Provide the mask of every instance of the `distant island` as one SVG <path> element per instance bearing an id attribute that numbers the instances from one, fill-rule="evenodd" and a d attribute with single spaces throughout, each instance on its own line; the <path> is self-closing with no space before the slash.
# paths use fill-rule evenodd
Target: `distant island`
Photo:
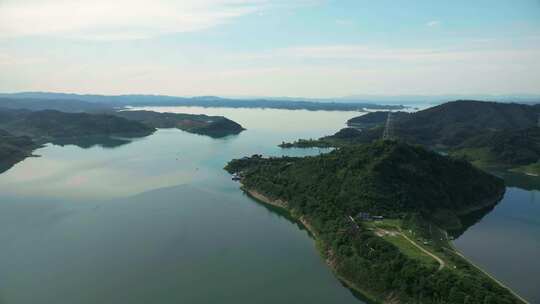
<path id="1" fill-rule="evenodd" d="M 496 170 L 501 169 L 508 169 L 534 175 L 540 175 L 540 105 L 534 105 L 512 104 L 476 101 L 454 101 L 413 113 L 397 112 L 392 112 L 391 136 L 405 142 L 424 145 L 428 148 L 448 153 L 453 156 L 464 158 L 483 168 Z M 389 112 L 374 112 L 351 119 L 346 123 L 350 126 L 333 135 L 311 140 L 299 140 L 293 143 L 281 143 L 281 147 L 307 147 L 312 146 L 323 147 L 336 147 L 353 144 L 368 143 L 381 138 L 385 129 Z"/>
<path id="2" fill-rule="evenodd" d="M 67 113 L 54 110 L 33 111 L 23 110 L 0 110 L 0 128 L 18 136 L 26 136 L 30 137 L 37 142 L 47 142 L 59 138 L 70 138 L 100 135 L 120 135 L 128 137 L 140 137 L 149 135 L 153 133 L 155 129 L 139 122 L 130 120 L 113 115 L 107 114 L 73 113 Z"/>
<path id="3" fill-rule="evenodd" d="M 232 108 L 262 108 L 317 111 L 321 110 L 330 111 L 362 111 L 366 109 L 375 110 L 398 110 L 406 108 L 402 105 L 388 105 L 366 102 L 335 102 L 330 100 L 320 101 L 312 101 L 288 99 L 262 98 L 243 99 L 225 98 L 214 96 L 183 97 L 156 95 L 117 95 L 113 96 L 101 95 L 86 95 L 57 93 L 35 92 L 23 92 L 25 93 L 4 94 L 0 94 L 0 107 L 4 104 L 9 105 L 15 101 L 22 100 L 27 108 L 32 107 L 55 109 L 65 111 L 75 108 L 84 108 L 85 110 L 101 110 L 106 107 L 111 108 L 122 108 L 128 106 L 186 106 Z"/>
<path id="4" fill-rule="evenodd" d="M 61 145 L 74 144 L 85 148 L 97 144 L 111 147 L 129 143 L 126 139 L 147 136 L 155 132 L 157 128 L 177 128 L 188 132 L 217 138 L 240 133 L 245 129 L 237 123 L 224 117 L 186 114 L 159 113 L 148 111 L 123 111 L 119 112 L 110 110 L 95 112 L 80 112 L 70 113 L 53 110 L 40 110 L 34 111 L 23 109 L 6 109 L 0 108 L 0 169 L 0 173 L 27 157 L 32 155 L 32 151 L 44 144 L 50 142 Z"/>
<path id="5" fill-rule="evenodd" d="M 462 229 L 465 224 L 460 218 L 466 214 L 492 206 L 500 200 L 505 188 L 503 180 L 479 170 L 463 160 L 449 158 L 420 147 L 394 141 L 376 141 L 369 144 L 342 147 L 326 154 L 301 158 L 294 157 L 266 158 L 258 155 L 230 161 L 225 169 L 241 181 L 243 189 L 257 200 L 286 210 L 312 232 L 319 250 L 338 277 L 347 285 L 377 303 L 524 303 L 521 298 L 465 259 L 452 245 L 448 231 Z"/>
<path id="6" fill-rule="evenodd" d="M 231 120 L 221 116 L 213 116 L 189 114 L 165 113 L 161 113 L 150 111 L 121 111 L 113 113 L 116 116 L 130 120 L 139 122 L 153 128 L 177 128 L 189 132 L 218 138 L 238 134 L 244 130 L 245 130 L 241 125 Z"/>

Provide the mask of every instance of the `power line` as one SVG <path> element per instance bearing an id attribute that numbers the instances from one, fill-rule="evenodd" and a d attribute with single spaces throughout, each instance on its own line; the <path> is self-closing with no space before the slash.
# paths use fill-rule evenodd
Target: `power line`
<path id="1" fill-rule="evenodd" d="M 388 112 L 387 118 L 383 135 L 382 139 L 385 140 L 390 140 L 394 139 L 395 135 L 394 128 L 395 128 L 394 123 L 394 119 L 392 113 L 393 112 Z"/>

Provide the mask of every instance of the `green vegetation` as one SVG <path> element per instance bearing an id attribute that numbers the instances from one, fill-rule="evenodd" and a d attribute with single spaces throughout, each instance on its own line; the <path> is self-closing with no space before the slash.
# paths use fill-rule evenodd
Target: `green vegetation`
<path id="1" fill-rule="evenodd" d="M 450 154 L 451 156 L 464 159 L 470 162 L 479 167 L 483 167 L 484 168 L 488 167 L 496 161 L 495 156 L 491 154 L 489 148 L 485 147 L 479 148 L 463 148 L 456 150 L 451 151 Z"/>
<path id="2" fill-rule="evenodd" d="M 131 141 L 127 138 L 142 137 L 152 134 L 158 128 L 178 128 L 188 132 L 207 135 L 213 137 L 221 137 L 238 133 L 244 130 L 240 125 L 224 117 L 214 116 L 183 114 L 161 113 L 146 111 L 137 111 L 115 112 L 109 110 L 103 113 L 92 113 L 76 112 L 77 109 L 96 109 L 101 108 L 93 104 L 89 107 L 88 102 L 73 103 L 69 100 L 48 101 L 41 106 L 37 100 L 16 100 L 2 101 L 8 106 L 25 106 L 35 109 L 50 105 L 62 108 L 67 108 L 74 111 L 69 113 L 52 110 L 33 111 L 22 109 L 14 109 L 0 108 L 0 173 L 4 172 L 18 162 L 29 156 L 38 145 L 50 142 L 59 145 L 73 144 L 85 148 L 97 145 L 105 147 L 114 147 L 126 144 Z"/>
<path id="3" fill-rule="evenodd" d="M 31 155 L 31 153 L 37 146 L 29 137 L 23 136 L 15 136 L 5 131 L 0 129 L 0 173 L 1 173 L 12 167 L 14 164 L 27 157 Z"/>
<path id="4" fill-rule="evenodd" d="M 430 256 L 420 250 L 403 236 L 401 220 L 397 219 L 385 219 L 381 221 L 366 221 L 361 224 L 367 229 L 373 231 L 374 234 L 381 237 L 398 248 L 399 248 L 400 252 L 404 254 L 408 257 L 419 261 L 428 266 L 438 266 L 437 261 Z"/>
<path id="5" fill-rule="evenodd" d="M 368 132 L 363 131 L 353 128 L 346 128 L 339 130 L 335 135 L 327 136 L 317 139 L 311 139 L 307 140 L 301 139 L 291 143 L 286 143 L 284 142 L 278 146 L 284 148 L 294 148 L 292 147 L 300 148 L 323 147 L 339 147 L 372 142 L 381 138 L 383 130 L 383 127 L 377 127 Z"/>
<path id="6" fill-rule="evenodd" d="M 312 147 L 325 148 L 334 147 L 337 145 L 334 143 L 328 142 L 323 140 L 307 139 L 300 139 L 292 143 L 290 143 L 282 142 L 279 146 L 279 147 L 284 148 L 305 148 Z"/>
<path id="7" fill-rule="evenodd" d="M 214 116 L 187 114 L 169 113 L 161 113 L 150 111 L 121 111 L 115 113 L 115 115 L 127 119 L 140 122 L 152 128 L 177 128 L 192 133 L 211 136 L 217 138 L 237 134 L 245 130 L 240 124 L 221 116 Z"/>
<path id="8" fill-rule="evenodd" d="M 106 114 L 68 113 L 51 110 L 37 111 L 33 112 L 24 110 L 0 110 L 0 128 L 4 129 L 15 135 L 24 136 L 28 136 L 39 142 L 47 142 L 59 138 L 80 137 L 102 135 L 123 135 L 129 137 L 145 136 L 153 133 L 156 130 L 141 123 Z"/>
<path id="9" fill-rule="evenodd" d="M 478 165 L 482 167 L 501 167 L 526 169 L 538 172 L 535 165 L 540 159 L 540 127 L 535 127 L 537 126 L 524 129 L 495 131 L 491 132 L 486 132 L 468 140 L 458 147 L 452 149 L 452 154 L 462 156 L 473 161 Z"/>
<path id="10" fill-rule="evenodd" d="M 540 129 L 537 125 L 540 113 L 540 105 L 528 105 L 473 101 L 454 101 L 413 113 L 398 112 L 393 114 L 394 126 L 394 136 L 407 143 L 423 145 L 431 149 L 447 151 L 450 155 L 466 159 L 483 168 L 499 168 L 516 169 L 521 172 L 525 168 L 537 172 L 533 164 L 540 162 Z M 359 130 L 355 133 L 349 128 L 344 129 L 331 136 L 327 136 L 298 145 L 301 141 L 290 144 L 282 145 L 282 147 L 304 147 L 325 145 L 337 147 L 365 143 L 369 143 L 381 138 L 388 112 L 374 112 L 348 120 L 348 124 Z M 344 132 L 348 135 L 343 137 Z"/>
<path id="11" fill-rule="evenodd" d="M 368 129 L 383 126 L 387 119 L 389 112 L 387 111 L 377 111 L 375 112 L 370 112 L 364 115 L 352 118 L 347 121 L 347 125 L 355 128 L 364 129 Z M 405 112 L 393 112 L 393 118 L 400 120 L 405 119 L 412 114 Z"/>
<path id="12" fill-rule="evenodd" d="M 540 161 L 529 165 L 519 167 L 514 169 L 514 171 L 520 172 L 531 175 L 540 176 Z"/>
<path id="13" fill-rule="evenodd" d="M 77 144 L 81 141 L 88 146 L 89 142 L 83 139 L 91 139 L 95 145 L 97 139 L 110 145 L 118 145 L 127 142 L 122 140 L 109 138 L 113 135 L 121 135 L 125 137 L 132 137 L 145 136 L 153 133 L 155 129 L 140 123 L 111 115 L 101 114 L 75 113 L 66 113 L 53 110 L 36 111 L 5 109 L 0 109 L 0 173 L 4 172 L 18 162 L 31 155 L 32 151 L 42 144 L 49 142 L 64 144 Z"/>
<path id="14" fill-rule="evenodd" d="M 393 303 L 522 303 L 517 298 L 466 261 L 450 247 L 444 228 L 452 228 L 461 223 L 460 215 L 495 204 L 504 191 L 504 184 L 502 180 L 476 169 L 467 162 L 442 156 L 419 147 L 390 141 L 378 141 L 371 144 L 339 148 L 327 154 L 302 158 L 287 157 L 279 158 L 264 158 L 257 156 L 232 161 L 225 167 L 229 172 L 241 174 L 243 186 L 249 191 L 256 191 L 271 200 L 283 200 L 292 216 L 307 223 L 316 236 L 318 247 L 338 276 L 354 288 L 378 302 Z M 359 228 L 352 224 L 348 216 L 354 216 L 361 211 L 391 219 L 378 222 L 360 221 Z M 385 230 L 394 234 L 378 236 L 377 229 Z M 444 261 L 443 268 L 431 255 Z"/>

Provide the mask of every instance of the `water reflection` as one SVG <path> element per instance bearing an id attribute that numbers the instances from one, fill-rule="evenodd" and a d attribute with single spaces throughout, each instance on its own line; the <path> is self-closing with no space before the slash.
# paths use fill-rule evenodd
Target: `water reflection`
<path id="1" fill-rule="evenodd" d="M 508 172 L 499 173 L 504 179 L 507 186 L 510 187 L 515 187 L 534 192 L 534 190 L 540 190 L 540 177 L 532 176 L 521 173 L 506 171 Z"/>
<path id="2" fill-rule="evenodd" d="M 133 141 L 127 138 L 107 136 L 86 136 L 88 137 L 66 138 L 58 138 L 51 141 L 52 144 L 60 146 L 73 145 L 77 146 L 84 149 L 93 148 L 91 147 L 98 146 L 104 148 L 114 148 L 131 143 Z"/>
<path id="3" fill-rule="evenodd" d="M 496 207 L 496 203 L 495 205 L 489 206 L 485 208 L 480 209 L 459 217 L 461 224 L 462 225 L 460 229 L 452 230 L 448 231 L 449 235 L 454 238 L 458 238 L 464 233 L 472 226 L 479 222 Z"/>

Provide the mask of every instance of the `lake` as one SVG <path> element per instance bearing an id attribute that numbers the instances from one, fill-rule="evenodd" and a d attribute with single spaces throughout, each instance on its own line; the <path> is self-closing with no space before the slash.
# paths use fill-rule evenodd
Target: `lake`
<path id="1" fill-rule="evenodd" d="M 343 127 L 346 120 L 359 114 L 354 112 L 299 111 L 266 109 L 242 109 L 173 107 L 152 110 L 225 116 L 242 124 L 247 130 L 239 135 L 216 139 L 171 129 L 161 130 L 150 136 L 129 141 L 95 142 L 61 146 L 50 144 L 36 151 L 41 157 L 27 159 L 0 175 L 0 238 L 3 248 L 0 252 L 0 303 L 296 303 L 363 303 L 337 280 L 317 252 L 313 241 L 304 229 L 285 215 L 255 202 L 240 191 L 238 186 L 222 168 L 231 159 L 253 154 L 274 155 L 307 155 L 326 152 L 318 149 L 299 149 L 283 150 L 276 146 L 282 142 L 331 134 Z M 513 181 L 500 205 L 472 222 L 471 227 L 456 238 L 455 245 L 467 256 L 532 302 L 540 302 L 540 296 L 535 283 L 540 275 L 540 264 L 536 259 L 540 254 L 540 198 L 537 191 L 540 181 L 527 179 L 528 186 L 522 186 L 518 178 L 507 177 Z"/>

